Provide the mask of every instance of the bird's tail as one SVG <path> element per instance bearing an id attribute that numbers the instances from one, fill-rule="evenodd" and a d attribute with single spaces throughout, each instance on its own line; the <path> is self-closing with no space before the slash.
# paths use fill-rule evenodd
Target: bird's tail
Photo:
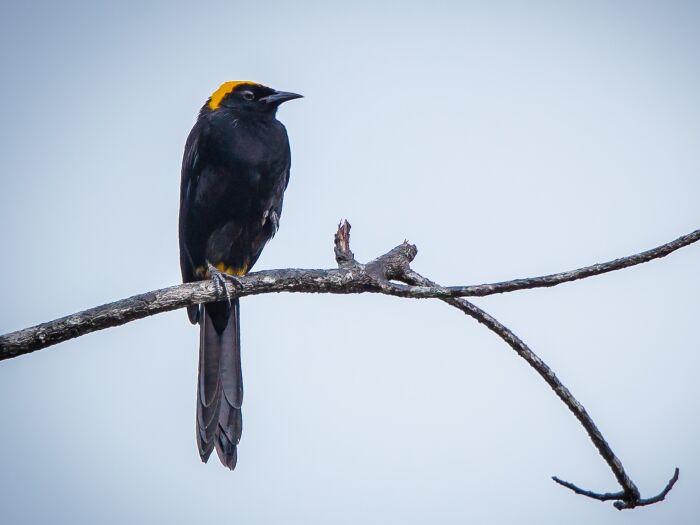
<path id="1" fill-rule="evenodd" d="M 239 301 L 236 297 L 231 303 L 230 309 L 227 303 L 216 303 L 201 307 L 200 318 L 200 335 L 199 368 L 197 396 L 197 440 L 202 461 L 206 462 L 215 447 L 222 464 L 232 470 L 236 467 L 237 456 L 236 448 L 240 439 L 242 428 L 241 408 L 243 395 L 240 346 L 240 313 Z"/>

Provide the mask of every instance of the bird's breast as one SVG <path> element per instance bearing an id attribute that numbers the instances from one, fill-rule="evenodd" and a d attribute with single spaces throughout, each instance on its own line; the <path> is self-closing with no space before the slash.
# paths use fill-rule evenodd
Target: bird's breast
<path id="1" fill-rule="evenodd" d="M 212 157 L 223 160 L 227 165 L 232 167 L 238 165 L 253 168 L 257 171 L 264 171 L 267 167 L 278 163 L 288 153 L 288 139 L 281 124 L 277 120 L 267 121 L 255 121 L 240 118 L 218 123 L 212 130 Z"/>

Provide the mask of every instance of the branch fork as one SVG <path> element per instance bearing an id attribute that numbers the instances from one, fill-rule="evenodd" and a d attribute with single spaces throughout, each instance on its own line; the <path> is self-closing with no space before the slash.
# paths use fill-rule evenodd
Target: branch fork
<path id="1" fill-rule="evenodd" d="M 554 373 L 528 346 L 506 327 L 487 313 L 465 299 L 447 297 L 440 299 L 457 308 L 486 326 L 500 337 L 536 370 L 572 412 L 586 430 L 600 454 L 608 464 L 623 490 L 618 492 L 601 494 L 582 489 L 553 475 L 553 481 L 579 494 L 602 501 L 614 501 L 613 505 L 619 510 L 629 509 L 648 505 L 663 501 L 678 480 L 680 470 L 676 468 L 673 476 L 659 494 L 650 498 L 642 498 L 636 485 L 626 473 L 622 465 L 585 409 L 559 380 Z M 375 285 L 390 293 L 395 290 L 410 291 L 411 286 L 434 290 L 441 290 L 448 297 L 454 289 L 447 289 L 413 271 L 409 266 L 417 254 L 417 248 L 406 241 L 390 251 L 363 266 L 356 261 L 350 247 L 350 224 L 344 219 L 339 225 L 335 238 L 335 249 L 336 261 L 340 268 L 362 268 L 371 276 Z M 399 285 L 390 281 L 400 281 L 409 287 Z"/>
<path id="2" fill-rule="evenodd" d="M 42 324 L 0 336 L 0 361 L 27 354 L 94 331 L 124 324 L 134 320 L 183 307 L 250 295 L 281 292 L 350 294 L 375 293 L 415 299 L 428 298 L 438 299 L 456 308 L 485 326 L 505 342 L 539 374 L 583 426 L 601 456 L 611 470 L 622 490 L 617 492 L 599 493 L 583 489 L 570 482 L 553 477 L 554 481 L 578 494 L 601 501 L 611 501 L 618 510 L 647 506 L 664 500 L 679 478 L 679 468 L 660 493 L 650 498 L 642 498 L 638 489 L 584 407 L 559 380 L 553 370 L 519 338 L 499 321 L 464 297 L 490 295 L 540 287 L 548 287 L 629 267 L 663 257 L 700 240 L 700 229 L 653 249 L 630 256 L 565 272 L 543 276 L 477 285 L 444 287 L 412 270 L 410 265 L 417 254 L 417 248 L 406 241 L 368 263 L 359 263 L 350 248 L 350 223 L 342 220 L 335 235 L 334 252 L 338 268 L 325 270 L 303 269 L 283 269 L 256 272 L 236 278 L 235 282 L 207 280 L 183 284 L 142 294 L 93 308 Z"/>

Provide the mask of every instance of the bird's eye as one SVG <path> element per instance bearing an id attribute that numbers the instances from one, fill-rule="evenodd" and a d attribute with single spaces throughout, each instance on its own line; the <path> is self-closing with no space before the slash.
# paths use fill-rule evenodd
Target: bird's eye
<path id="1" fill-rule="evenodd" d="M 241 94 L 244 99 L 250 101 L 254 99 L 255 97 L 254 93 L 251 91 L 243 91 Z"/>

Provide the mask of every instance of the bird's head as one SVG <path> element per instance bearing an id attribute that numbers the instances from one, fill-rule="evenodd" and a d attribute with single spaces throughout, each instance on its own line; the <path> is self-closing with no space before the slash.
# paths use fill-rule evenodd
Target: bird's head
<path id="1" fill-rule="evenodd" d="M 279 91 L 252 81 L 230 81 L 222 84 L 209 98 L 202 111 L 230 110 L 242 113 L 254 113 L 274 114 L 279 105 L 286 101 L 303 97 L 295 93 Z"/>

